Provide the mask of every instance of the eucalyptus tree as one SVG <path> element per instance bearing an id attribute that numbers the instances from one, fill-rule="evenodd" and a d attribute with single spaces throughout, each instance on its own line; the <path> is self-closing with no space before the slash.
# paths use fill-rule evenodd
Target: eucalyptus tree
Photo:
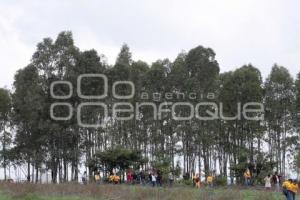
<path id="1" fill-rule="evenodd" d="M 129 46 L 125 43 L 121 48 L 114 65 L 107 65 L 105 57 L 94 50 L 80 51 L 74 44 L 71 32 L 61 32 L 56 39 L 46 38 L 40 42 L 28 66 L 16 73 L 12 101 L 13 110 L 11 120 L 16 133 L 13 150 L 9 151 L 14 155 L 13 160 L 20 164 L 27 163 L 28 175 L 38 181 L 39 169 L 51 170 L 52 182 L 62 182 L 70 180 L 67 174 L 71 174 L 71 181 L 78 181 L 79 165 L 84 164 L 92 176 L 94 159 L 98 152 L 114 151 L 118 147 L 141 151 L 144 157 L 149 157 L 149 162 L 141 164 L 144 168 L 161 163 L 169 165 L 174 169 L 177 156 L 183 156 L 184 173 L 194 173 L 197 167 L 200 172 L 203 168 L 207 176 L 212 170 L 219 169 L 219 173 L 226 176 L 229 164 L 232 170 L 231 177 L 240 173 L 246 167 L 260 160 L 266 161 L 262 147 L 263 139 L 269 144 L 270 162 L 277 161 L 279 171 L 285 172 L 286 153 L 293 149 L 287 144 L 296 144 L 297 139 L 292 130 L 299 119 L 294 114 L 299 112 L 300 92 L 299 75 L 294 87 L 293 79 L 285 68 L 275 65 L 262 88 L 263 83 L 259 70 L 250 64 L 229 72 L 219 74 L 220 69 L 213 50 L 199 45 L 186 53 L 182 51 L 173 62 L 168 59 L 158 60 L 149 65 L 142 61 L 134 61 Z M 261 118 L 263 113 L 250 113 L 249 116 L 258 120 L 248 120 L 241 111 L 248 102 L 265 103 L 265 122 Z M 126 121 L 117 119 L 125 113 L 113 113 L 114 105 L 119 102 L 132 104 L 135 116 Z M 171 112 L 171 106 L 181 101 L 191 103 L 194 109 L 199 104 L 209 101 L 210 105 L 202 104 L 196 110 L 193 117 L 187 120 L 180 121 L 175 118 L 190 116 L 192 110 L 185 106 L 178 106 Z M 9 120 L 2 108 L 7 108 L 3 102 L 2 91 L 0 89 L 0 130 Z M 85 97 L 102 95 L 105 91 L 103 74 L 107 77 L 107 96 L 101 99 Z M 68 112 L 71 117 L 66 120 L 54 120 L 49 113 L 51 107 L 55 116 L 67 118 Z M 119 99 L 115 94 L 123 96 L 131 94 L 134 86 L 135 94 L 128 99 Z M 99 106 L 99 102 L 108 106 L 108 116 L 103 115 L 104 110 Z M 155 107 L 146 103 L 153 103 L 163 111 L 156 116 Z M 53 108 L 53 103 L 69 103 L 72 108 L 63 105 Z M 212 113 L 216 113 L 218 117 L 208 120 Z M 95 105 L 81 106 L 88 102 L 95 103 Z M 132 81 L 133 86 L 124 81 Z M 126 109 L 129 107 L 125 106 L 117 108 Z M 62 80 L 71 83 L 71 87 Z M 97 127 L 88 126 L 97 123 Z M 81 114 L 78 119 L 78 108 Z M 254 109 L 253 105 L 247 108 Z"/>
<path id="2" fill-rule="evenodd" d="M 10 93 L 7 89 L 1 88 L 0 89 L 0 133 L 2 133 L 0 138 L 1 140 L 2 146 L 1 157 L 2 165 L 4 169 L 4 178 L 6 181 L 7 177 L 6 169 L 7 167 L 8 161 L 7 156 L 8 158 L 8 153 L 7 149 L 11 143 L 11 135 L 6 128 L 9 124 L 10 119 L 9 116 L 11 112 L 11 97 Z"/>
<path id="3" fill-rule="evenodd" d="M 130 49 L 127 44 L 123 44 L 118 55 L 115 65 L 107 70 L 108 82 L 108 96 L 110 104 L 113 104 L 117 102 L 121 102 L 128 101 L 121 99 L 115 98 L 112 92 L 114 83 L 118 81 L 128 81 L 130 77 L 130 70 L 132 62 Z M 114 126 L 109 130 L 112 132 L 108 133 L 112 136 L 111 141 L 111 146 L 121 145 L 125 147 L 130 147 L 132 143 L 131 138 L 130 140 L 131 134 L 131 128 L 130 124 L 131 120 L 115 120 L 119 117 L 125 117 L 122 115 L 120 116 L 120 113 L 115 113 L 116 115 L 115 117 L 112 112 L 110 112 L 111 122 Z M 115 94 L 122 96 L 130 94 L 132 88 L 126 84 L 115 85 Z M 120 106 L 117 108 L 129 108 L 126 106 Z"/>
<path id="4" fill-rule="evenodd" d="M 293 79 L 287 69 L 281 66 L 274 65 L 264 85 L 265 95 L 266 120 L 267 130 L 270 141 L 269 143 L 270 149 L 271 158 L 278 163 L 277 170 L 285 175 L 286 163 L 286 156 L 288 145 L 289 138 L 292 136 L 292 115 L 294 100 L 295 100 L 293 88 Z"/>
<path id="5" fill-rule="evenodd" d="M 185 61 L 185 67 L 189 75 L 185 85 L 185 89 L 187 93 L 191 93 L 195 92 L 196 94 L 205 95 L 209 93 L 214 93 L 217 86 L 217 81 L 219 73 L 219 65 L 215 57 L 215 52 L 210 48 L 206 48 L 202 46 L 198 46 L 198 47 L 191 49 L 187 54 Z M 216 135 L 216 131 L 214 123 L 216 123 L 216 120 L 211 121 L 201 120 L 197 119 L 195 122 L 185 123 L 184 139 L 183 144 L 185 149 L 188 154 L 186 155 L 187 159 L 187 172 L 191 172 L 189 161 L 190 159 L 194 160 L 193 156 L 191 153 L 196 150 L 190 149 L 195 146 L 199 145 L 199 153 L 203 159 L 204 169 L 206 175 L 208 175 L 210 171 L 210 157 L 214 143 L 214 136 Z M 200 116 L 204 114 L 206 109 L 212 109 L 208 107 L 206 108 L 203 107 L 196 111 Z M 209 100 L 206 98 L 201 98 L 197 97 L 193 103 L 203 102 Z"/>
<path id="6" fill-rule="evenodd" d="M 295 82 L 295 90 L 296 96 L 295 113 L 296 114 L 295 121 L 295 126 L 298 133 L 300 132 L 300 73 L 298 73 L 297 78 Z"/>
<path id="7" fill-rule="evenodd" d="M 131 66 L 130 69 L 130 75 L 129 79 L 134 85 L 135 90 L 135 94 L 133 98 L 128 101 L 133 104 L 134 110 L 137 110 L 137 104 L 138 104 L 144 101 L 141 97 L 142 92 L 144 91 L 144 87 L 143 83 L 146 74 L 149 69 L 149 68 L 148 64 L 142 61 L 133 61 Z M 147 135 L 146 122 L 143 117 L 145 113 L 146 112 L 142 112 L 143 110 L 148 108 L 142 108 L 138 110 L 140 114 L 136 115 L 131 122 L 132 138 L 133 142 L 132 146 L 134 149 L 138 149 L 143 150 L 144 155 L 148 154 L 147 153 L 147 142 L 148 140 Z"/>
<path id="8" fill-rule="evenodd" d="M 77 171 L 77 164 L 79 164 L 80 158 L 82 154 L 86 157 L 86 161 L 92 158 L 94 153 L 98 150 L 106 147 L 102 146 L 107 142 L 105 133 L 103 129 L 104 120 L 103 110 L 97 107 L 91 106 L 82 108 L 80 120 L 84 124 L 97 124 L 102 125 L 98 128 L 80 127 L 78 125 L 78 120 L 74 119 L 73 126 L 73 132 L 74 150 L 72 151 L 73 155 L 72 157 L 76 157 L 75 162 L 71 159 L 74 173 L 78 172 Z M 76 85 L 78 84 L 77 80 L 78 80 L 80 76 L 85 75 L 89 76 L 93 74 L 104 74 L 107 69 L 104 56 L 98 54 L 96 50 L 87 50 L 89 51 L 80 52 L 77 57 L 77 61 L 74 67 L 69 68 L 65 76 L 65 80 L 69 80 L 73 85 L 74 88 L 80 88 L 81 94 L 89 96 L 98 96 L 104 94 L 104 86 L 103 79 L 98 77 L 85 77 L 81 79 L 80 85 Z M 81 99 L 75 91 L 73 96 L 71 99 L 72 104 L 74 108 L 78 107 L 80 103 L 89 102 L 87 101 L 96 102 L 96 100 L 96 99 Z M 110 103 L 103 99 L 99 99 L 97 102 L 100 101 L 104 103 Z M 92 171 L 93 170 L 89 169 L 89 174 L 92 175 Z M 75 178 L 77 181 L 77 173 Z M 78 148 L 80 145 L 81 149 Z"/>
<path id="9" fill-rule="evenodd" d="M 46 164 L 51 171 L 53 184 L 57 182 L 57 177 L 61 182 L 63 173 L 62 169 L 66 152 L 64 148 L 68 136 L 73 134 L 68 134 L 68 130 L 70 127 L 70 123 L 63 121 L 56 121 L 52 119 L 49 113 L 51 104 L 60 101 L 53 98 L 50 93 L 50 87 L 53 82 L 63 80 L 65 79 L 66 70 L 75 66 L 79 52 L 78 48 L 74 46 L 74 43 L 71 32 L 61 32 L 54 42 L 51 38 L 46 38 L 38 44 L 35 52 L 32 57 L 31 64 L 36 69 L 40 79 L 40 83 L 45 97 L 45 104 L 43 108 L 45 112 L 41 119 L 43 120 L 44 124 L 43 132 L 48 133 L 45 141 L 47 144 L 47 155 L 48 153 Z M 68 113 L 65 108 L 55 109 L 55 115 Z M 57 93 L 58 88 L 53 90 L 56 95 L 65 95 Z"/>
<path id="10" fill-rule="evenodd" d="M 298 73 L 297 76 L 295 83 L 295 92 L 296 98 L 294 110 L 294 122 L 295 132 L 296 132 L 298 137 L 297 140 L 297 144 L 295 150 L 297 150 L 297 152 L 295 152 L 294 161 L 294 165 L 296 170 L 299 176 L 300 168 L 300 158 L 299 143 L 300 125 L 300 73 Z"/>
<path id="11" fill-rule="evenodd" d="M 240 174 L 247 166 L 255 163 L 256 157 L 258 152 L 262 150 L 260 146 L 263 134 L 262 123 L 264 111 L 262 106 L 263 100 L 262 78 L 259 70 L 251 65 L 246 65 L 240 68 L 239 68 L 232 72 L 223 73 L 220 77 L 220 93 L 219 97 L 220 105 L 220 133 L 220 148 L 228 154 L 229 156 L 230 167 Z M 252 113 L 251 117 L 252 119 L 257 118 L 257 120 L 249 120 L 242 114 L 242 110 L 247 103 L 258 103 L 257 105 L 262 112 Z M 228 165 L 223 162 L 223 169 Z M 224 161 L 228 160 L 228 156 L 224 156 L 225 160 Z M 257 109 L 259 108 L 251 106 L 252 109 Z M 234 174 L 230 173 L 231 177 L 233 178 Z M 224 169 L 224 174 L 226 174 L 226 170 Z M 241 174 L 237 175 L 241 177 Z"/>
<path id="12" fill-rule="evenodd" d="M 14 87 L 14 92 L 12 95 L 12 105 L 13 107 L 12 120 L 16 133 L 14 141 L 15 144 L 14 151 L 17 155 L 14 157 L 16 161 L 22 163 L 27 161 L 27 179 L 33 181 L 34 167 L 36 170 L 36 182 L 38 179 L 38 170 L 45 158 L 47 146 L 46 142 L 47 140 L 47 132 L 44 130 L 45 124 L 44 120 L 46 99 L 45 94 L 41 86 L 38 71 L 33 65 L 29 65 L 23 69 L 19 70 L 15 76 Z M 30 170 L 32 165 L 32 173 Z"/>
<path id="13" fill-rule="evenodd" d="M 151 68 L 146 72 L 145 77 L 142 83 L 143 87 L 143 94 L 148 94 L 143 96 L 143 101 L 153 102 L 157 108 L 161 103 L 165 102 L 164 95 L 166 91 L 167 77 L 168 72 L 167 67 L 170 61 L 166 60 L 157 60 L 156 62 L 152 63 Z M 145 125 L 144 123 L 146 133 L 144 133 L 148 135 L 148 143 L 149 155 L 152 161 L 158 153 L 165 153 L 165 137 L 163 132 L 163 127 L 164 121 L 171 117 L 166 113 L 162 113 L 161 117 L 154 116 L 155 112 L 151 112 L 153 108 L 145 107 L 141 109 L 142 115 L 141 121 L 146 121 Z"/>
<path id="14" fill-rule="evenodd" d="M 124 43 L 121 48 L 115 63 L 116 65 L 120 64 L 121 65 L 125 65 L 130 66 L 132 63 L 132 52 L 131 54 L 129 46 L 125 43 Z"/>
<path id="15" fill-rule="evenodd" d="M 167 78 L 167 84 L 168 82 L 166 96 L 167 97 L 171 96 L 172 97 L 166 101 L 174 103 L 178 102 L 188 101 L 188 92 L 186 86 L 186 80 L 188 82 L 189 74 L 186 68 L 185 61 L 187 53 L 183 51 L 183 52 L 179 53 L 172 64 L 171 63 L 170 72 Z M 165 129 L 169 130 L 166 135 L 167 139 L 167 143 L 168 145 L 167 150 L 169 155 L 168 158 L 172 164 L 172 169 L 176 169 L 175 156 L 180 156 L 184 153 L 183 148 L 178 148 L 177 144 L 182 142 L 182 133 L 184 130 L 184 122 L 175 120 L 172 118 L 170 118 L 165 125 Z M 185 107 L 178 107 L 175 111 L 176 116 L 184 116 L 189 114 Z"/>

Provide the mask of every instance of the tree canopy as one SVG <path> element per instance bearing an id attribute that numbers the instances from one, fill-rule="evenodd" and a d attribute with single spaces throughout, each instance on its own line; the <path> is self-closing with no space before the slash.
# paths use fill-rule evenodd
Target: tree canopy
<path id="1" fill-rule="evenodd" d="M 127 168 L 145 169 L 160 168 L 166 173 L 170 171 L 181 170 L 180 174 L 192 174 L 203 170 L 206 175 L 213 173 L 232 178 L 239 178 L 244 168 L 258 169 L 261 163 L 266 163 L 268 167 L 259 169 L 264 172 L 275 170 L 286 176 L 287 161 L 292 157 L 299 142 L 300 73 L 295 81 L 286 68 L 275 64 L 266 80 L 263 80 L 258 67 L 251 64 L 244 65 L 232 71 L 220 73 L 220 65 L 217 60 L 215 50 L 200 45 L 186 52 L 180 52 L 174 61 L 167 58 L 157 60 L 150 64 L 140 60 L 134 60 L 128 44 L 123 44 L 114 65 L 109 65 L 104 55 L 100 54 L 95 49 L 82 51 L 74 44 L 72 32 L 60 32 L 56 39 L 46 38 L 39 42 L 29 64 L 16 72 L 13 91 L 0 89 L 0 129 L 2 136 L 2 160 L 5 164 L 10 162 L 15 165 L 27 167 L 26 175 L 28 180 L 38 182 L 43 171 L 51 171 L 52 182 L 78 181 L 81 166 L 85 166 L 90 176 L 97 169 L 108 171 L 119 170 L 123 171 Z M 263 105 L 263 113 L 252 113 L 248 115 L 258 120 L 248 120 L 241 110 L 250 102 L 256 102 Z M 123 109 L 140 111 L 128 120 L 116 120 L 118 116 L 128 117 L 128 113 L 113 113 L 113 108 L 117 102 L 127 102 Z M 210 117 L 214 112 L 219 116 L 211 120 L 200 120 L 196 117 L 186 120 L 176 120 L 172 115 L 179 117 L 187 117 L 195 111 L 195 116 Z M 114 84 L 118 81 L 129 81 L 134 84 L 135 94 L 129 99 L 117 99 L 115 94 L 123 96 L 130 95 L 133 89 L 129 84 Z M 161 117 L 154 117 L 155 107 L 159 108 L 163 102 Z M 87 96 L 100 96 L 107 91 L 106 97 L 90 100 Z M 171 106 L 179 102 L 189 102 L 183 106 L 178 106 L 172 111 Z M 4 128 L 8 126 L 14 136 L 10 144 L 8 130 Z M 103 115 L 105 109 L 99 103 L 107 104 L 107 116 Z M 92 76 L 101 74 L 107 76 L 107 89 L 103 76 Z M 95 127 L 79 125 L 79 121 L 86 125 L 97 124 Z M 90 76 L 77 80 L 83 74 Z M 78 107 L 80 107 L 81 114 L 78 118 Z M 55 119 L 49 114 L 51 113 L 59 118 Z M 66 80 L 71 85 L 65 84 Z M 253 105 L 248 108 L 254 109 Z"/>

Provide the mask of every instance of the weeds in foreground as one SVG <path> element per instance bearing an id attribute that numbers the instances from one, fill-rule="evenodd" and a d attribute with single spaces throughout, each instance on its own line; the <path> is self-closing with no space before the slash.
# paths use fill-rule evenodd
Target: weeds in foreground
<path id="1" fill-rule="evenodd" d="M 254 190 L 249 189 L 245 190 L 237 188 L 230 188 L 226 189 L 222 188 L 216 189 L 199 189 L 183 187 L 165 188 L 156 188 L 136 186 L 120 185 L 96 185 L 92 184 L 88 185 L 72 184 L 33 184 L 25 183 L 21 184 L 15 183 L 0 183 L 0 191 L 13 199 L 36 200 L 70 200 L 68 199 L 89 200 L 95 199 L 104 200 L 157 200 L 191 200 L 195 199 L 206 200 L 282 200 L 283 198 L 282 193 L 277 193 Z"/>

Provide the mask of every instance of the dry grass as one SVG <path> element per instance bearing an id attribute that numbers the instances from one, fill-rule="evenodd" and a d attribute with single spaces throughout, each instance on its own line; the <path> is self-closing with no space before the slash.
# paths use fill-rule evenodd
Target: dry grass
<path id="1" fill-rule="evenodd" d="M 229 189 L 204 189 L 198 190 L 194 188 L 186 187 L 162 188 L 156 188 L 136 186 L 118 185 L 100 185 L 100 186 L 92 184 L 88 185 L 72 184 L 31 184 L 25 183 L 21 184 L 7 183 L 0 183 L 0 191 L 15 199 L 56 199 L 58 200 L 68 198 L 72 199 L 76 198 L 82 200 L 90 199 L 111 200 L 160 200 L 194 200 L 192 199 L 208 200 L 280 200 L 284 197 L 279 193 L 274 193 L 249 189 L 247 190 L 242 190 L 237 188 Z"/>

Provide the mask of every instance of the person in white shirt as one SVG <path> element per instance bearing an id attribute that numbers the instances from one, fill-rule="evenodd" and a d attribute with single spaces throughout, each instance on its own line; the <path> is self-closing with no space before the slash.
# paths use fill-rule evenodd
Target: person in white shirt
<path id="1" fill-rule="evenodd" d="M 151 182 L 153 187 L 155 187 L 156 183 L 156 177 L 154 173 L 152 171 L 151 176 Z"/>
<path id="2" fill-rule="evenodd" d="M 271 188 L 271 176 L 272 175 L 268 174 L 269 175 L 264 178 L 265 184 L 265 188 L 268 190 L 272 189 Z"/>

